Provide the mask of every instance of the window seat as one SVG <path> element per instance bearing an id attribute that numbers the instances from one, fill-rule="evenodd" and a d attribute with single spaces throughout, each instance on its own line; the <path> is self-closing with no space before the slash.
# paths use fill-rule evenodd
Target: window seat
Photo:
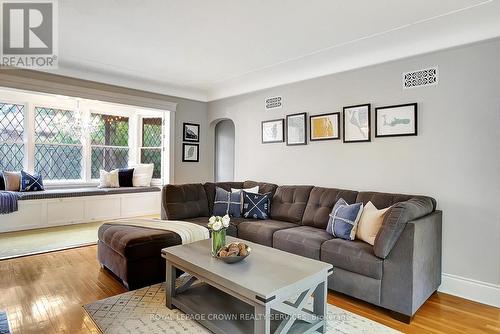
<path id="1" fill-rule="evenodd" d="M 91 222 L 104 220 L 160 214 L 161 202 L 161 188 L 152 187 L 101 188 L 91 187 L 69 188 L 56 188 L 35 192 L 17 192 L 18 200 L 18 211 L 0 216 L 0 232 L 7 232 L 25 230 Z"/>
<path id="2" fill-rule="evenodd" d="M 110 188 L 87 187 L 83 188 L 57 188 L 33 192 L 17 192 L 18 200 L 29 200 L 44 199 L 65 198 L 103 195 L 124 194 L 154 192 L 158 192 L 162 190 L 158 187 L 150 187 L 132 187 Z"/>

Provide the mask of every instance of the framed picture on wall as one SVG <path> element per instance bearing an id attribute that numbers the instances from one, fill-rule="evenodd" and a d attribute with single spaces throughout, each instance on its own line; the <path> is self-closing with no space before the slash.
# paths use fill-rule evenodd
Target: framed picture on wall
<path id="1" fill-rule="evenodd" d="M 262 121 L 262 143 L 271 143 L 284 142 L 284 119 L 274 119 L 276 120 Z"/>
<path id="2" fill-rule="evenodd" d="M 182 161 L 185 162 L 199 162 L 199 144 L 183 143 Z"/>
<path id="3" fill-rule="evenodd" d="M 370 118 L 371 104 L 361 104 L 363 105 L 349 106 L 343 108 L 343 143 L 364 142 L 370 142 L 371 140 L 370 134 L 371 130 L 371 116 Z"/>
<path id="4" fill-rule="evenodd" d="M 307 145 L 307 113 L 298 113 L 296 114 L 286 115 L 287 139 L 287 145 L 291 146 L 294 145 Z"/>
<path id="5" fill-rule="evenodd" d="M 199 142 L 200 129 L 200 125 L 199 124 L 187 123 L 183 123 L 183 141 L 190 142 Z"/>
<path id="6" fill-rule="evenodd" d="M 310 140 L 312 141 L 331 140 L 340 139 L 340 113 L 338 112 L 336 113 L 330 113 L 315 115 L 310 116 L 309 122 L 310 130 Z"/>
<path id="7" fill-rule="evenodd" d="M 381 107 L 375 109 L 375 137 L 409 136 L 417 136 L 417 103 L 412 103 L 410 104 L 406 104 Z"/>

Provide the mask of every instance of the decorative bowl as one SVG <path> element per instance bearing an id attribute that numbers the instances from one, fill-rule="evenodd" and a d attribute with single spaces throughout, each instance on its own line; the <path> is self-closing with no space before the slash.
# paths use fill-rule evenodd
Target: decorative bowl
<path id="1" fill-rule="evenodd" d="M 251 251 L 251 249 L 248 245 L 244 244 L 247 254 L 243 256 L 237 255 L 239 256 L 220 256 L 220 252 L 219 250 L 219 254 L 217 254 L 216 258 L 223 261 L 224 262 L 230 264 L 236 263 L 241 261 L 250 255 Z M 227 244 L 223 249 L 228 246 Z"/>

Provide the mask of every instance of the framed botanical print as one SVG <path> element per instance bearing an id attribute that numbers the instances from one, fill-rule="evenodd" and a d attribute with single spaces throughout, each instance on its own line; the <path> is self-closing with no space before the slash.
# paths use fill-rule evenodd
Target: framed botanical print
<path id="1" fill-rule="evenodd" d="M 343 143 L 364 142 L 371 142 L 371 116 L 370 118 L 371 104 L 362 104 L 364 105 L 349 106 L 343 108 Z"/>
<path id="2" fill-rule="evenodd" d="M 409 136 L 417 136 L 417 103 L 412 103 L 410 104 L 406 104 L 381 107 L 375 109 L 375 137 Z"/>
<path id="3" fill-rule="evenodd" d="M 200 129 L 200 125 L 199 124 L 187 123 L 183 123 L 183 141 L 190 142 L 199 142 Z"/>
<path id="4" fill-rule="evenodd" d="M 309 117 L 310 135 L 310 140 L 312 141 L 331 140 L 340 139 L 340 113 L 338 112 L 336 113 L 329 113 L 317 115 L 313 115 Z"/>
<path id="5" fill-rule="evenodd" d="M 286 134 L 287 140 L 287 145 L 307 145 L 307 113 L 299 113 L 295 114 L 288 115 L 286 116 L 287 136 Z"/>
<path id="6" fill-rule="evenodd" d="M 183 143 L 182 151 L 182 161 L 185 162 L 199 162 L 199 144 Z"/>
<path id="7" fill-rule="evenodd" d="M 274 119 L 276 120 L 262 121 L 262 131 L 261 135 L 262 143 L 271 143 L 284 142 L 284 119 Z"/>

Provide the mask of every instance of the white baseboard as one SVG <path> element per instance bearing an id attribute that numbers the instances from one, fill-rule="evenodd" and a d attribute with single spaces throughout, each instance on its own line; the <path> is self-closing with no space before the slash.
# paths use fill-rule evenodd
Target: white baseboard
<path id="1" fill-rule="evenodd" d="M 497 307 L 500 307 L 500 285 L 493 284 L 479 281 L 445 273 L 442 276 L 442 283 L 438 291 L 461 297 L 481 303 Z"/>

